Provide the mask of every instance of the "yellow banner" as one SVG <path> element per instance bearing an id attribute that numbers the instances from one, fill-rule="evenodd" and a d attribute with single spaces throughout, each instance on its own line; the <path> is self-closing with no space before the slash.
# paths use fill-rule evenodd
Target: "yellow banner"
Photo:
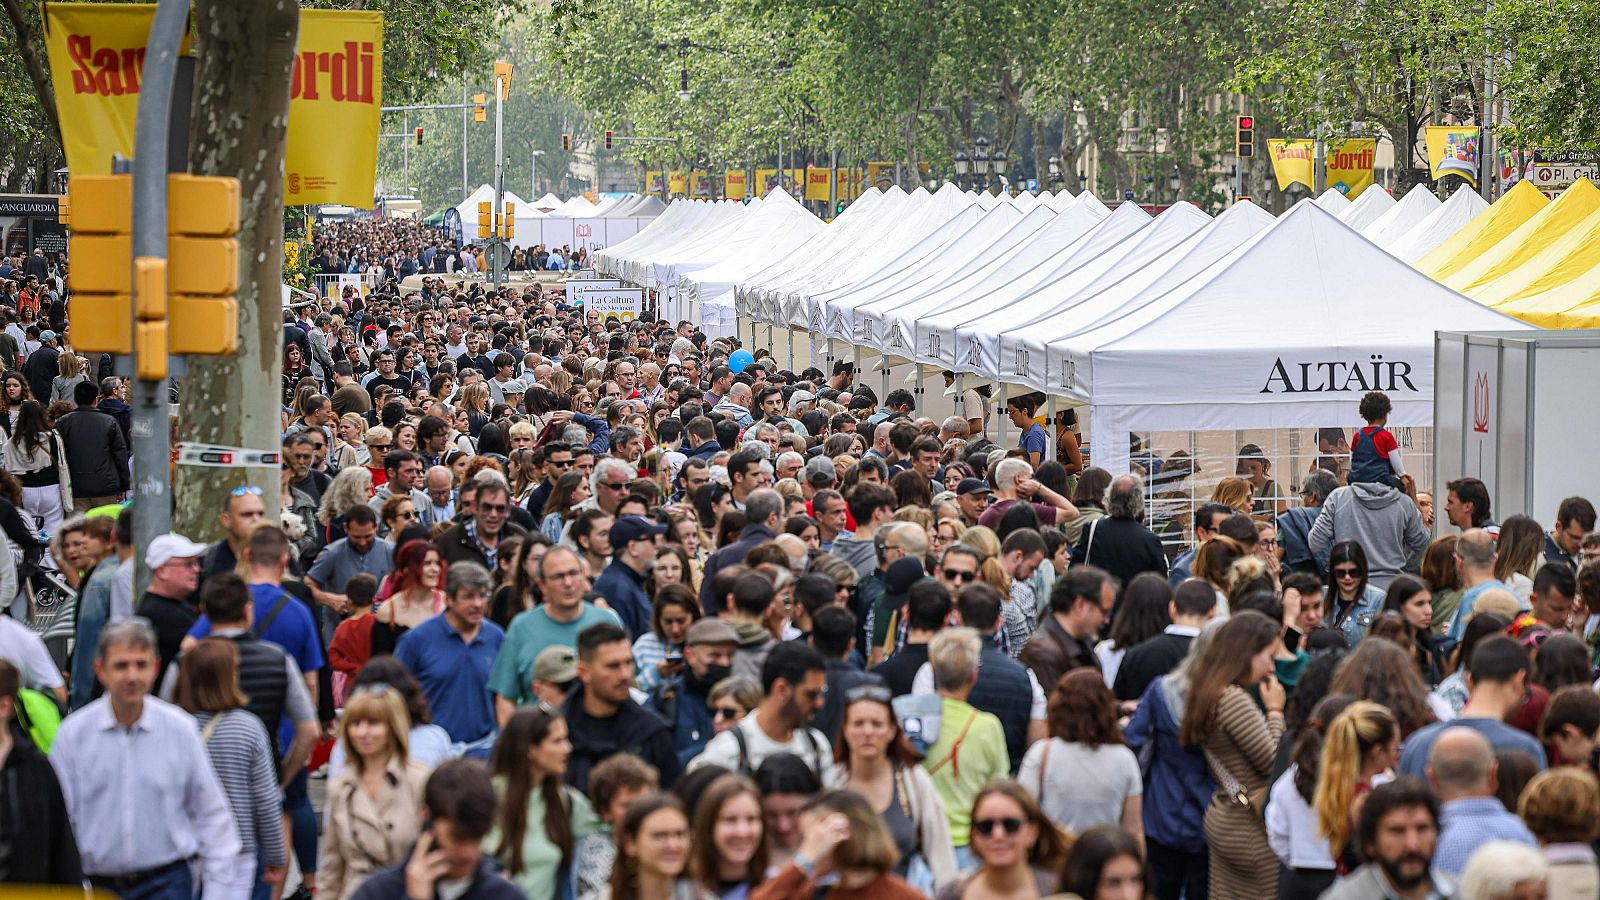
<path id="1" fill-rule="evenodd" d="M 708 173 L 702 170 L 693 170 L 690 175 L 690 183 L 692 186 L 692 196 L 703 197 L 709 197 L 711 193 L 711 188 L 710 179 Z"/>
<path id="2" fill-rule="evenodd" d="M 1326 172 L 1325 182 L 1329 188 L 1341 191 L 1351 200 L 1357 199 L 1363 191 L 1374 183 L 1374 169 L 1376 140 L 1372 138 L 1347 139 L 1341 143 L 1329 145 L 1327 149 Z"/>
<path id="3" fill-rule="evenodd" d="M 745 170 L 726 170 L 725 175 L 724 186 L 724 196 L 728 199 L 740 200 L 746 198 L 747 188 L 747 176 Z"/>
<path id="4" fill-rule="evenodd" d="M 870 187 L 877 187 L 881 190 L 886 189 L 895 183 L 894 173 L 895 164 L 891 162 L 867 162 L 866 167 L 866 178 L 863 188 Z"/>
<path id="5" fill-rule="evenodd" d="M 380 11 L 302 10 L 292 83 L 286 161 L 285 203 L 292 206 L 337 203 L 365 208 L 373 202 L 382 100 L 383 15 Z M 330 142 L 327 136 L 336 134 L 340 139 Z"/>
<path id="6" fill-rule="evenodd" d="M 804 200 L 828 201 L 832 199 L 833 171 L 827 168 L 807 168 L 806 173 Z"/>
<path id="7" fill-rule="evenodd" d="M 1279 192 L 1285 191 L 1293 184 L 1300 183 L 1309 190 L 1314 188 L 1314 142 L 1308 139 L 1291 139 L 1287 140 L 1268 140 L 1268 148 Z"/>
<path id="8" fill-rule="evenodd" d="M 777 168 L 758 168 L 755 173 L 759 196 L 764 196 L 777 186 Z"/>
<path id="9" fill-rule="evenodd" d="M 1426 137 L 1431 176 L 1436 180 L 1446 175 L 1455 175 L 1463 178 L 1475 187 L 1479 166 L 1480 129 L 1476 127 L 1427 126 Z"/>
<path id="10" fill-rule="evenodd" d="M 837 182 L 839 186 L 838 193 L 838 198 L 842 200 L 851 201 L 859 197 L 862 190 L 862 181 L 863 175 L 861 169 L 845 168 L 839 168 L 836 172 Z"/>
<path id="11" fill-rule="evenodd" d="M 646 171 L 646 193 L 660 193 L 664 187 L 664 172 L 657 170 L 655 171 Z"/>
<path id="12" fill-rule="evenodd" d="M 303 9 L 292 84 L 286 167 L 285 202 L 290 205 L 340 203 L 365 209 L 373 207 L 382 74 L 382 13 Z M 155 6 L 147 4 L 53 3 L 45 7 L 47 49 L 69 169 L 74 174 L 110 174 L 113 155 L 131 156 L 145 49 Z"/>
<path id="13" fill-rule="evenodd" d="M 687 194 L 687 175 L 682 172 L 667 172 L 668 188 L 668 194 L 682 196 Z"/>

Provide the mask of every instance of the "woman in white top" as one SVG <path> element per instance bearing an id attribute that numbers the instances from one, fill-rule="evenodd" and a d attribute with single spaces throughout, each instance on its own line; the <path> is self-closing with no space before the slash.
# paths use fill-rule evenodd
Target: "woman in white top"
<path id="1" fill-rule="evenodd" d="M 1120 826 L 1144 847 L 1141 808 L 1143 782 L 1137 758 L 1126 745 L 1119 729 L 1116 701 L 1097 670 L 1082 667 L 1064 675 L 1048 702 L 1048 721 L 1051 737 L 1030 747 L 1022 761 L 1017 780 L 1039 801 L 1048 819 L 1075 834 L 1097 825 Z"/>
<path id="2" fill-rule="evenodd" d="M 1355 698 L 1349 694 L 1329 694 L 1316 705 L 1295 743 L 1291 757 L 1293 762 L 1271 787 L 1264 813 L 1268 843 L 1282 864 L 1277 897 L 1281 899 L 1318 896 L 1334 883 L 1336 869 L 1329 840 L 1320 833 L 1319 817 L 1312 805 L 1319 777 L 1321 757 L 1326 728 Z"/>

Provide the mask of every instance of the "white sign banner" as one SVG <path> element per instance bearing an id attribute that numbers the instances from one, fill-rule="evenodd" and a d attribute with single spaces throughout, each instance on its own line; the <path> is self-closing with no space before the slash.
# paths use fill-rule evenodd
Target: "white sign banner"
<path id="1" fill-rule="evenodd" d="M 586 304 L 586 310 L 598 314 L 603 322 L 607 317 L 615 316 L 624 322 L 632 321 L 638 317 L 643 308 L 643 288 L 617 288 L 590 292 Z"/>
<path id="2" fill-rule="evenodd" d="M 612 279 L 588 279 L 579 281 L 567 281 L 567 288 L 568 302 L 576 304 L 580 303 L 588 305 L 590 296 L 603 291 L 622 289 L 623 285 L 620 280 Z"/>

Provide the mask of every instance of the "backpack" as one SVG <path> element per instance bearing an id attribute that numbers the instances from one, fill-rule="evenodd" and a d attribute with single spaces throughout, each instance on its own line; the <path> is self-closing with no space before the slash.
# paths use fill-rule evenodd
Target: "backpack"
<path id="1" fill-rule="evenodd" d="M 62 719 L 60 709 L 52 698 L 39 691 L 24 688 L 19 691 L 16 707 L 17 724 L 29 735 L 40 752 L 48 754 Z"/>
<path id="2" fill-rule="evenodd" d="M 739 726 L 729 729 L 737 748 L 738 757 L 737 772 L 748 777 L 754 777 L 755 768 L 751 763 L 747 738 Z M 805 737 L 811 756 L 810 767 L 820 780 L 824 775 L 824 763 L 816 731 L 809 727 L 803 727 L 799 730 Z"/>

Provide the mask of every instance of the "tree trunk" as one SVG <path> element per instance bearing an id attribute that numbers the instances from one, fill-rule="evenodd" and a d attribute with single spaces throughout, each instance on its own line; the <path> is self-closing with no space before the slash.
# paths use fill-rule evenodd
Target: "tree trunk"
<path id="1" fill-rule="evenodd" d="M 57 146 L 64 147 L 53 91 L 45 57 L 40 51 L 42 41 L 22 7 L 20 0 L 0 0 L 12 25 L 16 43 L 16 52 L 28 76 L 46 121 L 54 136 Z M 53 185 L 40 192 L 45 193 L 55 190 Z"/>
<path id="2" fill-rule="evenodd" d="M 188 161 L 194 174 L 238 177 L 241 190 L 239 351 L 231 357 L 193 357 L 182 388 L 179 429 L 181 440 L 268 450 L 278 448 L 280 432 L 281 306 L 280 284 L 283 231 L 283 179 L 293 56 L 298 34 L 298 4 L 283 2 L 236 3 L 229 0 L 200 0 L 194 11 L 197 55 Z M 279 471 L 275 468 L 244 469 L 179 467 L 175 528 L 195 540 L 220 537 L 218 514 L 228 489 L 245 483 L 262 488 L 269 518 L 278 520 Z"/>

